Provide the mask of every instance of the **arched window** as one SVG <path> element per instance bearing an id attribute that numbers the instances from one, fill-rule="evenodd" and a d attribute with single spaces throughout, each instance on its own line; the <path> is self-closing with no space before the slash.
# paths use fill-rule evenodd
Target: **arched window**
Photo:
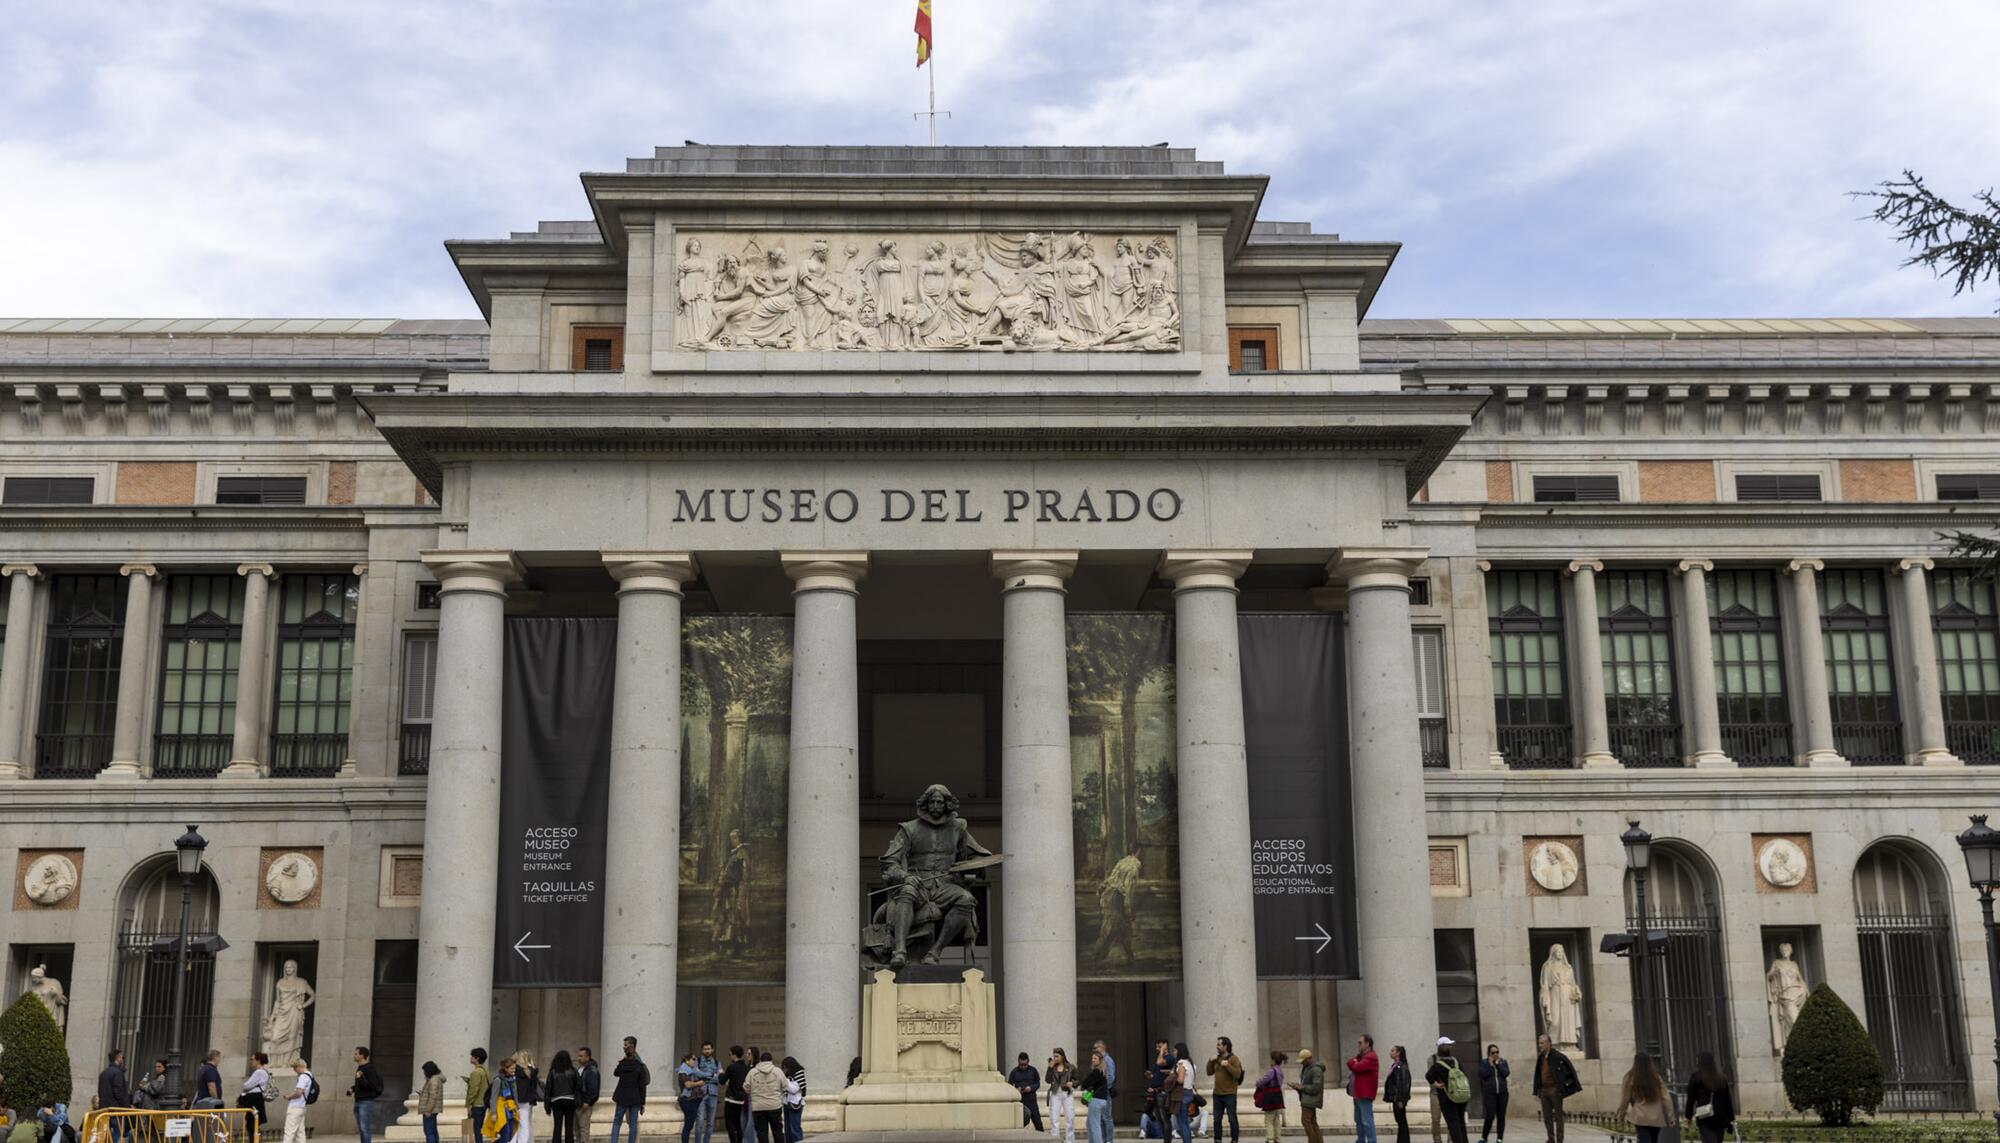
<path id="1" fill-rule="evenodd" d="M 1866 1022 L 1887 1069 L 1886 1110 L 1966 1110 L 1972 1107 L 1963 1020 L 1956 989 L 1957 965 L 1946 902 L 1944 873 L 1932 855 L 1912 845 L 1885 841 L 1868 849 L 1855 869 L 1854 884 Z"/>
<path id="2" fill-rule="evenodd" d="M 1715 877 L 1705 858 L 1692 848 L 1670 841 L 1654 843 L 1645 906 L 1647 928 L 1669 932 L 1668 953 L 1647 959 L 1651 1020 L 1669 1076 L 1683 1076 L 1691 1072 L 1699 1052 L 1713 1051 L 1726 1068 L 1731 1058 L 1729 1006 L 1722 948 L 1719 899 Z M 1629 872 L 1624 883 L 1629 926 L 1638 926 L 1636 884 Z M 1635 1002 L 1638 994 L 1637 963 L 1632 967 Z"/>
<path id="3" fill-rule="evenodd" d="M 128 1075 L 135 1084 L 151 1070 L 153 1060 L 166 1058 L 171 1034 L 176 952 L 183 887 L 171 853 L 138 864 L 128 877 L 120 898 L 120 917 L 116 945 L 116 975 L 109 1043 L 126 1051 Z M 191 951 L 188 960 L 181 1048 L 183 1089 L 191 1092 L 196 1066 L 209 1046 L 214 967 L 213 953 Z M 191 944 L 216 932 L 221 897 L 213 876 L 205 867 L 193 877 L 189 895 L 189 928 Z"/>

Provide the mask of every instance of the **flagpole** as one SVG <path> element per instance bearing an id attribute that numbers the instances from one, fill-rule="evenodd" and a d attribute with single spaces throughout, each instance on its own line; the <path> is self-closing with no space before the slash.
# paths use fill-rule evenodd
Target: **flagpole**
<path id="1" fill-rule="evenodd" d="M 936 131 L 935 83 L 934 37 L 934 32 L 930 41 L 933 46 L 926 58 L 927 77 L 929 86 L 929 132 L 930 146 L 937 146 Z M 933 8 L 932 19 L 935 20 L 935 9 Z"/>

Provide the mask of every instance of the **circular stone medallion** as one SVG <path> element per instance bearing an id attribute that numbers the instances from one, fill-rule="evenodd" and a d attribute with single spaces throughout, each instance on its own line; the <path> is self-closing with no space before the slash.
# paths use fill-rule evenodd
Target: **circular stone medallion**
<path id="1" fill-rule="evenodd" d="M 1763 843 L 1757 854 L 1758 869 L 1767 883 L 1778 888 L 1794 888 L 1805 880 L 1808 866 L 1805 852 L 1796 842 L 1783 838 L 1776 838 Z"/>
<path id="2" fill-rule="evenodd" d="M 266 889 L 272 899 L 283 904 L 295 904 L 308 898 L 316 887 L 318 873 L 316 863 L 306 854 L 294 851 L 281 854 L 273 859 L 265 875 Z"/>
<path id="3" fill-rule="evenodd" d="M 1560 841 L 1545 841 L 1536 845 L 1530 852 L 1530 874 L 1538 886 L 1551 893 L 1562 893 L 1576 883 L 1580 869 L 1580 863 L 1572 847 Z"/>
<path id="4" fill-rule="evenodd" d="M 30 900 L 41 906 L 54 906 L 69 898 L 77 889 L 79 882 L 79 872 L 74 862 L 64 854 L 45 854 L 30 864 L 23 881 L 23 891 Z"/>

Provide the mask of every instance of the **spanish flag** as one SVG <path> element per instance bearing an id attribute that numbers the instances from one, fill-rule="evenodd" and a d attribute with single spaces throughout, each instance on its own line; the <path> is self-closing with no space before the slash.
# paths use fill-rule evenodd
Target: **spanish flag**
<path id="1" fill-rule="evenodd" d="M 930 59 L 932 44 L 931 11 L 931 0 L 918 0 L 914 29 L 917 37 L 916 66 L 921 67 Z"/>

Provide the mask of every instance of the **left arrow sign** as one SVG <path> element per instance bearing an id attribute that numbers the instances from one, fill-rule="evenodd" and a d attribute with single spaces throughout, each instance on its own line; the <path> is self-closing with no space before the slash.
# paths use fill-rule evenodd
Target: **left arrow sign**
<path id="1" fill-rule="evenodd" d="M 525 963 L 532 961 L 526 950 L 533 949 L 548 949 L 553 946 L 546 944 L 528 944 L 524 943 L 532 936 L 532 931 L 522 933 L 522 935 L 512 947 Z"/>

